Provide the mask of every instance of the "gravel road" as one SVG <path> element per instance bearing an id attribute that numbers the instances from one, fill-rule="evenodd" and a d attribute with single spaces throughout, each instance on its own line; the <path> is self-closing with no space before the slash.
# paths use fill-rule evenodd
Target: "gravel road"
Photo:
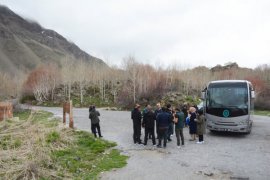
<path id="1" fill-rule="evenodd" d="M 152 146 L 152 142 L 148 140 L 148 144 L 146 147 L 139 145 L 134 145 L 132 138 L 132 121 L 130 118 L 130 112 L 110 111 L 99 109 L 101 116 L 101 130 L 104 138 L 118 143 L 118 148 L 125 154 L 129 156 L 128 165 L 121 169 L 117 169 L 112 171 L 103 173 L 101 179 L 121 180 L 136 179 L 158 180 L 181 179 L 199 180 L 210 179 L 235 179 L 266 180 L 270 179 L 270 117 L 255 116 L 252 132 L 248 135 L 221 133 L 215 134 L 208 132 L 205 136 L 205 144 L 198 144 L 188 141 L 189 137 L 187 128 L 184 129 L 185 142 L 185 146 L 179 149 L 176 147 L 176 138 L 172 137 L 173 141 L 168 143 L 166 149 L 159 149 Z M 83 130 L 90 131 L 90 121 L 88 118 L 88 108 L 79 109 L 74 108 L 74 124 L 76 128 Z M 57 116 L 62 117 L 62 108 L 33 107 L 52 112 Z"/>

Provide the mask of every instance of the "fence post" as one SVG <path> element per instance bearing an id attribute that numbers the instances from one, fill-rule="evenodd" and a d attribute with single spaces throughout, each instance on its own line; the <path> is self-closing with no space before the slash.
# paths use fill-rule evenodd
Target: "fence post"
<path id="1" fill-rule="evenodd" d="M 63 105 L 63 123 L 66 124 L 66 102 L 64 102 Z"/>
<path id="2" fill-rule="evenodd" d="M 0 121 L 5 120 L 9 118 L 13 118 L 13 108 L 12 103 L 8 102 L 0 102 Z"/>
<path id="3" fill-rule="evenodd" d="M 64 102 L 63 107 L 63 123 L 66 124 L 66 113 L 70 114 L 69 115 L 69 126 L 70 128 L 74 128 L 73 113 L 73 111 L 72 100 L 68 101 L 70 102 Z"/>
<path id="4" fill-rule="evenodd" d="M 70 128 L 74 128 L 73 114 L 73 109 L 72 100 L 70 100 L 70 104 L 69 117 L 69 126 Z"/>

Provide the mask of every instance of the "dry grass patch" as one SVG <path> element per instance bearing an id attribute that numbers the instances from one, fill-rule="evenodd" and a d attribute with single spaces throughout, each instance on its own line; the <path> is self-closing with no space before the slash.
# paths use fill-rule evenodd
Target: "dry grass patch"
<path id="1" fill-rule="evenodd" d="M 68 128 L 64 128 L 62 124 L 56 119 L 52 118 L 52 114 L 44 111 L 27 111 L 17 114 L 21 120 L 8 120 L 0 123 L 0 178 L 5 179 L 84 179 L 88 177 L 97 178 L 97 176 L 101 171 L 108 170 L 118 166 L 113 166 L 110 168 L 100 168 L 99 171 L 93 171 L 93 168 L 89 168 L 88 164 L 95 168 L 95 163 L 100 162 L 100 159 L 104 159 L 109 154 L 116 150 L 108 150 L 108 153 L 104 153 L 109 148 L 115 146 L 115 143 L 111 143 L 103 140 L 96 140 L 93 136 L 86 132 L 76 131 Z M 126 157 L 120 155 L 118 151 L 117 154 L 116 159 L 121 159 L 120 163 L 122 168 L 126 163 Z M 92 158 L 84 158 L 87 155 Z"/>

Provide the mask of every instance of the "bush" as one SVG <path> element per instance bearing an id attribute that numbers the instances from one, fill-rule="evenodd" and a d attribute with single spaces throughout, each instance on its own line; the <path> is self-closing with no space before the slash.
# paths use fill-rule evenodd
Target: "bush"
<path id="1" fill-rule="evenodd" d="M 255 102 L 254 105 L 255 105 L 255 109 L 262 110 L 270 110 L 270 98 L 258 97 Z"/>
<path id="2" fill-rule="evenodd" d="M 35 95 L 25 95 L 21 97 L 23 98 L 20 99 L 20 101 L 22 104 L 26 103 L 30 103 L 31 105 L 32 101 L 36 101 L 35 97 L 33 96 Z"/>

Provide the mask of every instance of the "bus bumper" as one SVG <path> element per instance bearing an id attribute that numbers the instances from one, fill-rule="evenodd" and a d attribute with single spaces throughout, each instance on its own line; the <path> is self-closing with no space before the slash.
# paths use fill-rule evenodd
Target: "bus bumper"
<path id="1" fill-rule="evenodd" d="M 215 131 L 230 132 L 234 132 L 247 133 L 251 131 L 251 129 L 252 123 L 251 123 L 247 125 L 243 125 L 229 126 L 222 126 L 218 125 L 218 126 L 213 123 L 207 123 L 207 129 L 209 129 L 211 131 Z"/>

